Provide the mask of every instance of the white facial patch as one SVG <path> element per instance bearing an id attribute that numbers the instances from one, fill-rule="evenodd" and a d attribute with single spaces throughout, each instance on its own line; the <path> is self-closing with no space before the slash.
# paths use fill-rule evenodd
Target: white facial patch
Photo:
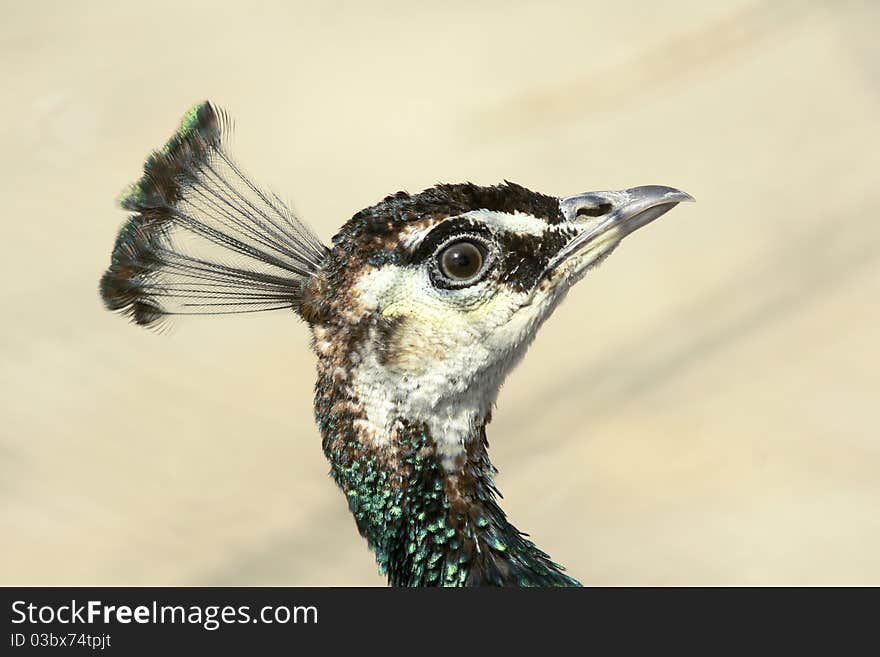
<path id="1" fill-rule="evenodd" d="M 474 440 L 494 403 L 503 380 L 523 356 L 541 324 L 566 294 L 569 281 L 575 272 L 568 271 L 547 289 L 518 292 L 490 278 L 459 289 L 437 289 L 431 282 L 428 263 L 404 265 L 386 264 L 377 268 L 367 267 L 352 288 L 363 314 L 378 317 L 346 382 L 350 396 L 360 402 L 365 417 L 357 421 L 358 428 L 371 438 L 376 446 L 392 448 L 401 418 L 427 425 L 443 467 L 450 473 L 463 465 L 469 440 Z M 477 210 L 461 216 L 480 222 L 494 231 L 543 236 L 558 230 L 585 230 L 592 222 L 551 224 L 527 214 Z M 402 238 L 408 250 L 415 250 L 424 238 L 442 222 L 412 227 Z"/>
<path id="2" fill-rule="evenodd" d="M 550 224 L 546 221 L 530 215 L 518 212 L 512 213 L 499 212 L 482 209 L 466 213 L 461 217 L 466 217 L 480 222 L 491 228 L 498 230 L 520 234 L 528 234 L 540 237 L 549 231 L 559 228 L 557 224 Z"/>
<path id="3" fill-rule="evenodd" d="M 513 291 L 486 281 L 458 290 L 437 289 L 431 284 L 426 266 L 401 266 L 389 264 L 365 272 L 353 288 L 366 312 L 379 314 L 379 321 L 399 320 L 390 345 L 382 344 L 376 327 L 358 354 L 360 361 L 347 381 L 351 396 L 361 403 L 366 418 L 357 421 L 358 427 L 380 447 L 390 447 L 400 418 L 427 424 L 444 468 L 451 473 L 463 464 L 468 441 L 476 436 L 494 403 L 502 381 L 522 356 L 550 309 L 545 300 L 530 300 L 530 293 Z"/>
<path id="4" fill-rule="evenodd" d="M 565 229 L 570 229 L 572 225 L 568 222 L 551 224 L 544 220 L 528 214 L 518 212 L 510 213 L 481 209 L 446 218 L 442 221 L 427 226 L 423 225 L 407 230 L 401 240 L 405 248 L 410 251 L 414 251 L 424 239 L 431 232 L 444 222 L 453 219 L 470 219 L 481 223 L 495 231 L 532 235 L 539 237 L 548 233 Z"/>

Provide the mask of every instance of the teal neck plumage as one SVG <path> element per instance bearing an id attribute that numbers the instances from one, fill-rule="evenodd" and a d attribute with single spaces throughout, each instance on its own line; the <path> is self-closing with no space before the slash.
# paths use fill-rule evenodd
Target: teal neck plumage
<path id="1" fill-rule="evenodd" d="M 323 437 L 323 449 L 331 464 L 331 474 L 345 495 L 360 532 L 374 552 L 380 569 L 392 586 L 579 586 L 578 582 L 561 572 L 561 568 L 510 524 L 496 500 L 497 493 L 491 479 L 495 471 L 487 456 L 484 427 L 479 427 L 469 443 L 468 458 L 461 472 L 450 477 L 436 455 L 434 441 L 424 426 L 401 419 L 396 425 L 400 428 L 390 440 L 391 450 L 377 448 L 370 439 L 360 434 L 356 414 L 341 409 L 351 408 L 329 376 L 319 375 L 316 391 L 316 418 Z"/>

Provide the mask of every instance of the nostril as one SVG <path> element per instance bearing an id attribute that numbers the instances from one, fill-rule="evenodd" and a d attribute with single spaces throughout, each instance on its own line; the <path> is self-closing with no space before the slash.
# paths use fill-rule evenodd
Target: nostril
<path id="1" fill-rule="evenodd" d="M 584 216 L 591 217 L 598 217 L 609 213 L 612 208 L 612 204 L 608 202 L 604 202 L 596 205 L 583 206 L 578 208 L 575 213 L 576 217 L 580 217 Z"/>

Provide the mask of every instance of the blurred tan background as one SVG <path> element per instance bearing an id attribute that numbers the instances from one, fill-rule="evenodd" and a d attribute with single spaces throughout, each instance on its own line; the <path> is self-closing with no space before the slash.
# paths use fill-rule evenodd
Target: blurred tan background
<path id="1" fill-rule="evenodd" d="M 0 41 L 3 235 L 0 367 L 0 584 L 383 584 L 340 494 L 330 479 L 311 412 L 313 365 L 305 327 L 288 314 L 182 319 L 167 336 L 144 331 L 103 310 L 96 287 L 124 213 L 113 206 L 117 193 L 138 176 L 144 155 L 167 139 L 190 104 L 207 97 L 226 107 L 237 122 L 234 152 L 253 177 L 281 193 L 326 241 L 353 212 L 400 188 L 415 192 L 440 181 L 498 182 L 506 178 L 554 195 L 654 183 L 676 185 L 697 197 L 633 238 L 568 296 L 502 392 L 489 436 L 510 518 L 574 575 L 588 584 L 880 584 L 880 437 L 878 427 L 880 292 L 880 59 L 878 2 L 575 1 L 567 2 L 358 3 L 230 2 L 3 2 Z"/>

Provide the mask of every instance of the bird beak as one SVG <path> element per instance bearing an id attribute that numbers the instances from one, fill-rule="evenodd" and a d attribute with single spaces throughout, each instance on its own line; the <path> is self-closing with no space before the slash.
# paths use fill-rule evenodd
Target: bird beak
<path id="1" fill-rule="evenodd" d="M 693 202 L 694 198 L 681 190 L 664 186 L 650 185 L 615 191 L 591 192 L 559 199 L 560 208 L 567 221 L 579 226 L 581 230 L 551 261 L 546 268 L 547 274 L 576 255 L 585 267 L 595 263 L 611 252 L 624 237 L 660 217 L 681 202 Z"/>

